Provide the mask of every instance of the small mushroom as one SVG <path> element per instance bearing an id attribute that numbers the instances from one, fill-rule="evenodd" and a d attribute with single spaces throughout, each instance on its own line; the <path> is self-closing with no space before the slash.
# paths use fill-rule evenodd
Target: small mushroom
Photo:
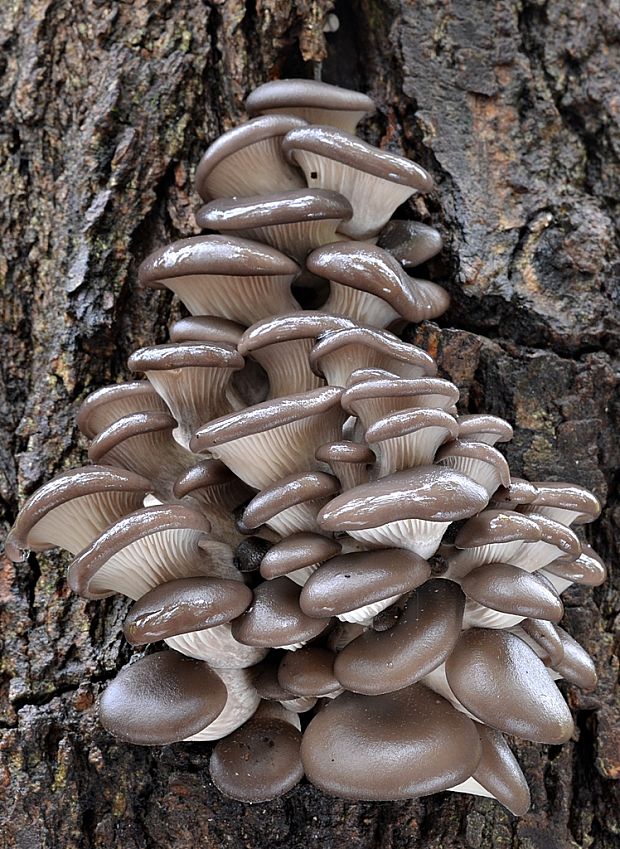
<path id="1" fill-rule="evenodd" d="M 454 440 L 458 432 L 458 426 L 453 416 L 443 410 L 419 408 L 393 412 L 376 421 L 366 430 L 364 438 L 373 448 L 378 456 L 378 461 L 373 473 L 380 478 L 398 471 L 432 463 L 438 448 L 448 440 Z M 457 470 L 466 473 L 464 469 Z"/>
<path id="2" fill-rule="evenodd" d="M 499 417 L 488 414 L 466 414 L 458 417 L 459 429 L 459 439 L 486 443 L 493 446 L 498 442 L 510 441 L 513 436 L 513 430 L 510 424 Z"/>
<path id="3" fill-rule="evenodd" d="M 347 440 L 337 441 L 319 446 L 315 453 L 315 459 L 328 465 L 333 473 L 339 480 L 343 491 L 367 482 L 369 477 L 369 467 L 373 466 L 376 459 L 375 455 L 367 445 Z"/>
<path id="4" fill-rule="evenodd" d="M 181 319 L 173 323 L 169 328 L 170 342 L 199 342 L 222 343 L 236 347 L 244 331 L 244 326 L 234 321 L 217 316 L 205 315 L 193 315 Z"/>
<path id="5" fill-rule="evenodd" d="M 558 595 L 545 580 L 518 567 L 503 563 L 490 563 L 477 567 L 461 580 L 461 587 L 469 598 L 488 608 L 521 618 L 545 619 L 554 622 L 559 622 L 564 612 L 563 605 Z M 471 617 L 468 621 L 471 625 L 483 625 L 482 621 L 475 622 Z M 471 608 L 472 614 L 475 608 Z"/>
<path id="6" fill-rule="evenodd" d="M 305 127 L 307 122 L 290 115 L 269 115 L 251 120 L 225 133 L 210 145 L 197 166 L 195 183 L 198 193 L 204 201 L 219 197 L 245 197 L 304 187 L 305 182 L 300 172 L 289 164 L 283 156 L 281 145 L 283 137 L 291 130 Z"/>
<path id="7" fill-rule="evenodd" d="M 378 245 L 393 255 L 405 268 L 419 265 L 427 261 L 441 251 L 443 245 L 440 233 L 434 228 L 417 221 L 405 220 L 393 220 L 388 222 L 381 232 L 378 241 Z"/>
<path id="8" fill-rule="evenodd" d="M 500 486 L 491 498 L 490 505 L 493 509 L 508 510 L 516 510 L 522 504 L 528 504 L 534 499 L 537 491 L 535 487 L 529 482 L 521 478 L 511 476 L 508 486 Z"/>
<path id="9" fill-rule="evenodd" d="M 139 269 L 139 283 L 142 287 L 171 289 L 191 313 L 197 316 L 216 315 L 248 326 L 259 319 L 299 309 L 299 305 L 292 295 L 290 287 L 300 268 L 288 257 L 268 245 L 228 236 L 210 235 L 180 240 L 157 250 L 144 260 Z"/>
<path id="10" fill-rule="evenodd" d="M 577 559 L 571 562 L 563 562 L 556 560 L 546 566 L 542 573 L 560 593 L 574 582 L 586 586 L 598 586 L 605 581 L 607 574 L 606 566 L 597 553 L 589 546 L 583 543 L 582 552 Z"/>
<path id="11" fill-rule="evenodd" d="M 73 554 L 82 550 L 112 522 L 140 505 L 145 495 L 151 488 L 150 481 L 135 473 L 111 467 L 97 465 L 72 470 L 57 475 L 32 494 L 22 507 L 5 543 L 5 555 L 14 562 L 20 562 L 28 558 L 30 551 L 45 551 L 59 546 Z"/>
<path id="12" fill-rule="evenodd" d="M 84 435 L 91 439 L 122 417 L 140 412 L 155 411 L 168 412 L 167 405 L 148 381 L 144 380 L 106 386 L 90 394 L 81 405 L 77 417 L 77 426 Z"/>
<path id="13" fill-rule="evenodd" d="M 149 655 L 125 667 L 107 687 L 99 701 L 100 720 L 105 729 L 123 741 L 141 745 L 165 745 L 186 739 L 214 721 L 223 710 L 227 699 L 227 689 L 221 678 L 205 664 L 168 651 Z"/>
<path id="14" fill-rule="evenodd" d="M 278 668 L 278 681 L 285 690 L 297 696 L 324 697 L 331 697 L 342 689 L 340 684 L 333 672 L 335 654 L 328 649 L 315 646 L 305 646 L 295 652 L 287 652 L 282 659 Z"/>
<path id="15" fill-rule="evenodd" d="M 555 628 L 563 647 L 563 655 L 561 660 L 552 665 L 557 674 L 570 683 L 587 690 L 593 690 L 597 684 L 597 676 L 596 669 L 592 660 L 588 654 L 579 643 L 557 624 Z"/>
<path id="16" fill-rule="evenodd" d="M 498 450 L 484 442 L 466 441 L 456 440 L 441 447 L 435 458 L 436 463 L 456 469 L 474 480 L 485 488 L 490 499 L 500 485 L 507 487 L 510 482 L 510 472 L 508 464 L 504 457 Z"/>
<path id="17" fill-rule="evenodd" d="M 232 510 L 250 498 L 251 490 L 238 478 L 220 460 L 206 459 L 195 464 L 180 476 L 174 483 L 174 497 L 181 499 L 189 496 L 203 506 L 218 506 L 225 510 Z"/>
<path id="18" fill-rule="evenodd" d="M 522 621 L 519 625 L 510 629 L 511 631 L 533 649 L 547 667 L 554 667 L 561 663 L 564 655 L 564 646 L 555 625 L 547 620 L 528 618 Z"/>
<path id="19" fill-rule="evenodd" d="M 253 530 L 265 524 L 283 536 L 300 532 L 314 532 L 318 530 L 317 515 L 320 509 L 341 490 L 337 478 L 322 472 L 307 472 L 293 474 L 279 480 L 264 489 L 249 502 L 243 514 L 242 523 L 245 528 Z"/>
<path id="20" fill-rule="evenodd" d="M 321 81 L 302 79 L 284 79 L 271 81 L 260 86 L 251 93 L 246 101 L 246 108 L 250 116 L 269 114 L 278 114 L 293 115 L 303 119 L 310 124 L 326 124 L 353 134 L 357 125 L 363 117 L 374 113 L 376 106 L 368 96 L 358 92 L 328 84 Z"/>
<path id="21" fill-rule="evenodd" d="M 305 584 L 306 580 L 318 567 L 322 563 L 340 553 L 342 549 L 341 544 L 335 540 L 315 533 L 302 532 L 289 535 L 273 546 L 262 559 L 260 569 L 262 577 L 269 580 L 286 575 L 301 586 Z"/>
<path id="22" fill-rule="evenodd" d="M 377 235 L 397 208 L 417 192 L 430 192 L 434 186 L 431 177 L 422 167 L 404 157 L 381 150 L 350 134 L 325 126 L 315 125 L 290 131 L 283 139 L 282 148 L 288 161 L 302 168 L 309 187 L 328 189 L 342 193 L 351 203 L 354 213 L 352 219 L 342 226 L 342 233 L 353 239 L 367 239 Z"/>
<path id="23" fill-rule="evenodd" d="M 593 521 L 600 515 L 601 507 L 600 502 L 591 492 L 577 485 L 560 482 L 535 482 L 536 494 L 531 502 L 520 509 L 527 514 L 532 513 L 545 516 L 566 525 L 587 523 Z"/>

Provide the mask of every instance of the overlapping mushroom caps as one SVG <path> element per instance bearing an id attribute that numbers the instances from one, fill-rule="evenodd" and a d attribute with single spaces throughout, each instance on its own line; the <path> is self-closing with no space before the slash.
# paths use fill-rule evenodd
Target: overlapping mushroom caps
<path id="1" fill-rule="evenodd" d="M 405 322 L 437 317 L 448 307 L 448 293 L 435 283 L 410 277 L 406 270 L 422 264 L 441 249 L 440 233 L 421 222 L 387 219 L 409 196 L 432 189 L 431 177 L 420 165 L 351 136 L 359 119 L 375 110 L 370 98 L 317 82 L 289 80 L 262 85 L 247 101 L 251 120 L 215 141 L 198 166 L 199 225 L 220 233 L 184 239 L 156 251 L 140 266 L 140 285 L 173 290 L 191 314 L 170 327 L 171 342 L 135 351 L 128 365 L 148 379 L 99 389 L 83 402 L 77 422 L 90 444 L 91 465 L 60 474 L 27 499 L 7 540 L 6 552 L 15 562 L 58 545 L 74 555 L 67 574 L 71 589 L 90 600 L 120 593 L 134 600 L 124 622 L 125 637 L 135 647 L 165 642 L 168 647 L 131 662 L 104 691 L 99 708 L 103 726 L 123 740 L 150 746 L 185 740 L 217 740 L 209 767 L 220 792 L 244 802 L 263 802 L 288 792 L 305 775 L 324 792 L 346 799 L 404 799 L 444 790 L 492 796 L 517 815 L 529 807 L 527 783 L 503 734 L 556 745 L 570 738 L 573 721 L 555 680 L 592 689 L 597 675 L 587 654 L 558 624 L 564 614 L 560 593 L 574 582 L 594 587 L 605 579 L 604 563 L 570 526 L 594 520 L 601 509 L 594 495 L 572 484 L 528 481 L 513 477 L 497 444 L 511 439 L 512 427 L 496 415 L 457 413 L 458 389 L 437 374 L 433 357 L 393 335 Z M 319 309 L 301 309 L 291 288 L 300 284 L 328 291 Z M 309 713 L 303 734 L 298 714 Z"/>

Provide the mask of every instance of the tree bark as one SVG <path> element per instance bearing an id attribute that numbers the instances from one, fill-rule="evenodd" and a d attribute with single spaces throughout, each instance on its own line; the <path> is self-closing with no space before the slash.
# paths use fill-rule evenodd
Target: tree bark
<path id="1" fill-rule="evenodd" d="M 85 462 L 85 442 L 75 429 L 75 411 L 88 392 L 127 375 L 126 358 L 133 349 L 166 338 L 166 327 L 179 310 L 168 294 L 136 289 L 136 266 L 154 247 L 197 232 L 192 216 L 198 202 L 191 180 L 201 153 L 217 135 L 244 119 L 243 98 L 254 85 L 277 76 L 309 76 L 321 60 L 324 80 L 370 92 L 380 109 L 363 130 L 368 140 L 415 158 L 432 172 L 438 189 L 409 213 L 441 229 L 446 247 L 427 275 L 449 288 L 454 304 L 441 322 L 408 329 L 406 338 L 424 344 L 462 391 L 462 410 L 501 414 L 516 426 L 507 454 L 513 472 L 533 479 L 566 479 L 588 486 L 607 504 L 603 516 L 586 534 L 610 565 L 617 558 L 620 506 L 612 472 L 620 465 L 618 386 L 613 369 L 620 333 L 618 207 L 620 185 L 619 12 L 616 0 L 495 0 L 343 0 L 334 4 L 341 28 L 324 38 L 323 23 L 333 0 L 133 0 L 16 0 L 0 8 L 3 71 L 0 196 L 4 286 L 0 410 L 0 496 L 6 530 L 24 498 L 56 471 Z M 564 687 L 576 716 L 577 737 L 562 748 L 520 744 L 515 748 L 532 790 L 533 810 L 519 821 L 491 801 L 447 793 L 406 803 L 354 804 L 328 798 L 306 783 L 269 805 L 247 806 L 221 798 L 208 777 L 208 745 L 183 744 L 157 749 L 122 745 L 98 726 L 96 695 L 130 655 L 121 633 L 124 600 L 88 604 L 69 593 L 65 580 L 66 557 L 55 553 L 19 566 L 1 560 L 0 771 L 0 845 L 12 849 L 248 847 L 381 847 L 555 849 L 617 846 L 620 824 L 620 727 L 614 634 L 620 603 L 618 576 L 593 591 L 577 587 L 566 592 L 566 627 L 595 657 L 601 681 L 593 694 Z"/>

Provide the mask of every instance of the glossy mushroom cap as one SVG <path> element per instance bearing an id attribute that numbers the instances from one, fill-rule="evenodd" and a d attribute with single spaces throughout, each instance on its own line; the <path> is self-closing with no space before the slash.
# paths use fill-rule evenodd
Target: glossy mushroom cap
<path id="1" fill-rule="evenodd" d="M 84 435 L 91 439 L 114 422 L 123 417 L 137 412 L 156 411 L 168 412 L 168 408 L 163 400 L 148 381 L 144 380 L 106 386 L 90 394 L 83 402 L 78 412 L 77 419 L 77 426 Z"/>
<path id="2" fill-rule="evenodd" d="M 493 447 L 484 442 L 464 441 L 456 440 L 440 448 L 435 458 L 437 463 L 451 467 L 463 473 L 485 487 L 490 498 L 500 485 L 507 487 L 510 482 L 510 470 L 507 462 L 503 455 Z"/>
<path id="3" fill-rule="evenodd" d="M 373 101 L 366 95 L 319 81 L 303 79 L 285 79 L 271 81 L 260 86 L 251 93 L 246 101 L 246 108 L 250 116 L 282 113 L 299 117 L 311 124 L 325 124 L 339 128 L 349 133 L 354 133 L 358 122 L 366 115 L 374 113 L 376 107 Z"/>
<path id="4" fill-rule="evenodd" d="M 346 390 L 342 397 L 342 407 L 352 415 L 358 416 L 364 427 L 368 428 L 377 420 L 391 413 L 401 410 L 424 408 L 442 409 L 451 412 L 459 398 L 459 392 L 456 386 L 449 381 L 433 377 L 423 377 L 407 379 L 392 376 L 364 377 L 361 370 L 352 374 L 348 381 Z"/>
<path id="5" fill-rule="evenodd" d="M 342 490 L 349 489 L 368 481 L 368 468 L 374 465 L 376 457 L 373 451 L 366 445 L 348 440 L 329 443 L 319 446 L 315 453 L 315 459 L 328 465 L 340 482 Z"/>
<path id="6" fill-rule="evenodd" d="M 494 610 L 523 617 L 539 619 L 547 619 L 554 622 L 559 622 L 564 612 L 563 605 L 558 595 L 544 579 L 509 564 L 499 563 L 489 563 L 476 568 L 461 580 L 462 589 L 469 598 Z"/>
<path id="7" fill-rule="evenodd" d="M 425 262 L 441 251 L 443 245 L 440 233 L 434 228 L 419 222 L 407 220 L 403 221 L 391 220 L 382 230 L 378 240 L 378 245 L 389 252 L 405 267 L 413 267 Z"/>
<path id="8" fill-rule="evenodd" d="M 299 532 L 313 532 L 318 529 L 316 519 L 319 509 L 341 490 L 337 478 L 322 472 L 307 472 L 293 474 L 279 480 L 264 489 L 250 501 L 244 512 L 242 521 L 245 528 L 253 530 L 266 523 L 283 536 Z"/>
<path id="9" fill-rule="evenodd" d="M 227 319 L 209 315 L 196 315 L 183 318 L 173 323 L 169 328 L 170 342 L 201 342 L 222 343 L 236 347 L 245 329 L 243 325 Z"/>
<path id="10" fill-rule="evenodd" d="M 335 540 L 315 533 L 302 532 L 287 536 L 271 548 L 262 559 L 260 566 L 260 572 L 264 579 L 271 580 L 281 576 L 288 575 L 294 580 L 294 573 L 301 569 L 306 570 L 310 567 L 314 567 L 340 553 L 342 549 L 341 544 Z"/>
<path id="11" fill-rule="evenodd" d="M 213 459 L 206 459 L 195 464 L 180 476 L 174 483 L 173 492 L 174 496 L 179 499 L 189 496 L 206 505 L 218 505 L 225 509 L 233 509 L 249 498 L 252 491 L 224 465 L 221 461 Z"/>
<path id="12" fill-rule="evenodd" d="M 513 430 L 510 424 L 499 417 L 487 414 L 466 414 L 458 417 L 459 429 L 459 438 L 462 440 L 473 440 L 479 442 L 483 442 L 493 445 L 497 442 L 501 442 L 510 441 L 513 436 Z"/>
<path id="13" fill-rule="evenodd" d="M 304 769 L 309 780 L 325 793 L 349 800 L 392 800 L 409 799 L 443 790 L 468 778 L 475 771 L 481 756 L 481 743 L 472 720 L 457 711 L 444 699 L 419 683 L 395 692 L 377 696 L 367 696 L 346 692 L 326 705 L 311 721 L 303 736 L 301 755 Z"/>
<path id="14" fill-rule="evenodd" d="M 297 696 L 308 696 L 317 697 L 330 695 L 341 689 L 340 683 L 334 675 L 333 670 L 335 654 L 327 649 L 315 646 L 305 646 L 295 652 L 287 652 L 282 659 L 278 668 L 278 681 L 285 690 Z"/>
<path id="15" fill-rule="evenodd" d="M 100 718 L 104 728 L 123 741 L 141 745 L 165 745 L 183 740 L 203 729 L 219 716 L 225 706 L 227 695 L 226 688 L 220 677 L 204 663 L 186 658 L 173 652 L 161 652 L 142 658 L 124 668 L 104 691 L 99 703 Z"/>
<path id="16" fill-rule="evenodd" d="M 237 127 L 222 135 L 212 143 L 203 156 L 197 168 L 195 182 L 198 193 L 205 201 L 218 197 L 244 197 L 303 187 L 305 182 L 300 172 L 285 161 L 281 147 L 282 138 L 291 130 L 305 127 L 307 122 L 290 115 L 274 115 L 254 119 Z"/>
<path id="17" fill-rule="evenodd" d="M 522 508 L 524 512 L 543 515 L 567 525 L 574 523 L 581 524 L 593 521 L 600 515 L 601 507 L 600 502 L 592 493 L 580 486 L 559 482 L 535 482 L 536 495 L 529 505 Z"/>
<path id="18" fill-rule="evenodd" d="M 364 438 L 380 457 L 375 474 L 379 477 L 401 470 L 431 463 L 437 451 L 443 443 L 455 438 L 458 432 L 458 426 L 453 416 L 442 410 L 421 408 L 394 412 L 377 420 L 366 430 Z"/>

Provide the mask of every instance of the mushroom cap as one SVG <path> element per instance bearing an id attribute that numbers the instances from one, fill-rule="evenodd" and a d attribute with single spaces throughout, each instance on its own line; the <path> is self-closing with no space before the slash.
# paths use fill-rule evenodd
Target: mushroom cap
<path id="1" fill-rule="evenodd" d="M 481 442 L 486 442 L 490 443 L 510 441 L 513 436 L 513 429 L 509 423 L 499 417 L 488 414 L 468 414 L 457 417 L 460 431 L 459 436 L 460 440 L 471 439 Z"/>
<path id="2" fill-rule="evenodd" d="M 455 385 L 449 381 L 434 377 L 422 377 L 410 379 L 395 377 L 384 377 L 360 379 L 361 374 L 354 372 L 349 381 L 341 402 L 345 410 L 353 415 L 358 415 L 357 405 L 369 399 L 394 399 L 394 410 L 416 407 L 452 407 L 459 400 L 459 391 Z M 437 403 L 430 403 L 426 399 L 429 395 L 444 399 L 441 404 Z"/>
<path id="3" fill-rule="evenodd" d="M 147 380 L 141 380 L 107 386 L 103 387 L 89 395 L 82 404 L 77 415 L 77 426 L 84 435 L 91 439 L 100 431 L 104 429 L 123 416 L 138 412 L 142 412 L 154 410 L 168 412 L 166 404 Z"/>
<path id="4" fill-rule="evenodd" d="M 376 602 L 406 593 L 418 586 L 430 576 L 430 568 L 427 562 L 414 553 L 403 549 L 386 549 L 351 553 L 334 556 L 310 576 L 301 593 L 299 601 L 301 608 L 308 616 L 328 617 L 348 612 Z"/>
<path id="5" fill-rule="evenodd" d="M 330 110 L 341 112 L 359 112 L 373 114 L 376 108 L 372 99 L 363 93 L 343 88 L 320 81 L 304 79 L 283 79 L 270 81 L 259 86 L 246 98 L 246 107 L 248 114 L 252 116 L 275 110 L 287 111 L 302 108 L 318 109 L 323 111 Z"/>
<path id="6" fill-rule="evenodd" d="M 558 549 L 561 553 L 561 558 L 570 562 L 574 561 L 581 553 L 582 549 L 581 542 L 574 532 L 560 521 L 556 521 L 544 515 L 533 513 L 528 511 L 527 516 L 531 519 L 535 520 L 539 526 L 541 531 L 541 542 L 551 545 Z"/>
<path id="7" fill-rule="evenodd" d="M 295 151 L 304 150 L 330 158 L 340 163 L 383 179 L 409 187 L 420 192 L 430 192 L 433 188 L 433 182 L 428 172 L 416 163 L 402 156 L 379 149 L 357 137 L 327 126 L 314 125 L 292 130 L 283 138 L 282 149 L 289 162 L 296 163 Z"/>
<path id="8" fill-rule="evenodd" d="M 582 552 L 576 560 L 569 562 L 554 561 L 545 566 L 545 571 L 569 581 L 587 586 L 598 586 L 605 581 L 607 573 L 605 564 L 596 552 L 588 545 L 584 543 L 582 547 Z"/>
<path id="9" fill-rule="evenodd" d="M 307 125 L 304 120 L 290 115 L 269 115 L 250 120 L 223 134 L 212 143 L 202 157 L 197 168 L 195 179 L 196 190 L 203 200 L 208 200 L 212 195 L 210 185 L 210 177 L 216 168 L 228 157 L 242 150 L 260 142 L 285 136 L 290 130 L 302 128 Z M 303 181 L 300 176 L 298 185 L 303 185 Z"/>
<path id="10" fill-rule="evenodd" d="M 190 659 L 171 651 L 148 655 L 124 668 L 108 686 L 99 700 L 100 721 L 106 730 L 124 741 L 140 745 L 164 745 L 180 741 L 205 728 L 222 712 L 227 700 L 227 690 L 220 678 L 206 663 Z"/>
<path id="11" fill-rule="evenodd" d="M 407 601 L 397 622 L 389 630 L 380 632 L 369 630 L 350 643 L 339 653 L 333 670 L 341 684 L 348 690 L 372 696 L 401 689 L 418 681 L 446 660 L 460 636 L 465 600 L 463 593 L 456 583 L 440 579 L 427 580 Z"/>
<path id="12" fill-rule="evenodd" d="M 318 517 L 319 525 L 326 531 L 345 531 L 372 528 L 404 518 L 418 518 L 441 522 L 449 522 L 468 517 L 478 512 L 487 504 L 487 494 L 483 488 L 465 476 L 450 469 L 432 466 L 421 466 L 414 469 L 403 470 L 367 484 L 363 484 L 341 494 L 328 503 L 320 512 Z"/>
<path id="13" fill-rule="evenodd" d="M 191 275 L 216 275 L 249 276 L 296 275 L 300 268 L 286 255 L 265 244 L 231 236 L 209 235 L 188 238 L 171 243 L 153 252 L 140 265 L 138 275 L 139 284 L 144 287 L 160 288 L 169 279 Z"/>
<path id="14" fill-rule="evenodd" d="M 563 647 L 563 656 L 561 660 L 553 665 L 554 670 L 570 683 L 587 690 L 593 690 L 597 684 L 597 674 L 593 660 L 579 643 L 561 627 L 555 626 Z"/>
<path id="15" fill-rule="evenodd" d="M 200 428 L 190 443 L 191 450 L 198 453 L 228 442 L 288 424 L 312 416 L 321 415 L 339 405 L 342 388 L 329 386 L 263 402 L 238 412 L 217 418 Z"/>
<path id="16" fill-rule="evenodd" d="M 564 654 L 564 646 L 556 626 L 547 620 L 542 619 L 526 618 L 519 625 L 514 632 L 534 649 L 541 658 L 546 666 L 554 667 L 561 662 Z"/>
<path id="17" fill-rule="evenodd" d="M 176 498 L 182 498 L 193 493 L 197 489 L 207 488 L 236 482 L 243 485 L 223 462 L 211 458 L 198 462 L 185 472 L 175 481 L 173 491 Z"/>
<path id="18" fill-rule="evenodd" d="M 295 652 L 287 652 L 282 659 L 278 668 L 278 681 L 285 690 L 297 696 L 309 696 L 313 697 L 326 696 L 342 688 L 333 671 L 335 654 L 328 649 L 314 646 L 305 646 Z"/>
<path id="19" fill-rule="evenodd" d="M 132 472 L 112 467 L 94 465 L 70 470 L 57 475 L 33 493 L 22 507 L 5 543 L 5 555 L 15 562 L 22 562 L 29 550 L 42 551 L 55 546 L 56 542 L 49 542 L 41 536 L 41 527 L 36 527 L 53 512 L 76 499 L 88 498 L 93 500 L 93 537 L 118 516 L 136 507 L 151 488 L 151 483 L 145 478 Z M 121 495 L 117 503 L 108 497 L 113 491 Z M 46 522 L 45 534 L 49 532 L 55 535 L 54 529 Z M 95 502 L 101 498 L 103 502 L 99 511 L 95 510 Z"/>
<path id="20" fill-rule="evenodd" d="M 170 326 L 169 333 L 171 342 L 199 342 L 222 343 L 236 347 L 245 329 L 243 325 L 229 319 L 213 316 L 204 316 L 187 316 L 175 322 Z"/>
<path id="21" fill-rule="evenodd" d="M 477 718 L 500 731 L 535 742 L 554 744 L 564 743 L 571 737 L 574 728 L 571 714 L 560 692 L 550 678 L 543 663 L 526 643 L 506 631 L 474 628 L 463 632 L 446 664 L 447 680 L 457 699 Z"/>
<path id="22" fill-rule="evenodd" d="M 309 780 L 322 791 L 343 799 L 356 800 L 393 800 L 408 799 L 441 791 L 468 778 L 476 768 L 481 756 L 481 744 L 473 721 L 453 708 L 447 701 L 419 683 L 395 692 L 377 696 L 368 696 L 345 692 L 325 706 L 311 721 L 303 736 L 301 754 L 304 769 Z"/>
<path id="23" fill-rule="evenodd" d="M 455 545 L 459 548 L 471 548 L 512 541 L 539 541 L 541 537 L 541 529 L 537 522 L 515 511 L 507 510 L 493 510 L 487 509 L 467 521 L 459 530 L 455 538 Z"/>
<path id="24" fill-rule="evenodd" d="M 432 316 L 421 309 L 412 280 L 401 267 L 397 260 L 384 250 L 367 242 L 353 241 L 344 241 L 319 247 L 309 254 L 306 260 L 306 267 L 312 273 L 318 276 L 349 287 L 367 292 L 387 302 L 404 319 L 416 322 Z M 449 298 L 446 292 L 446 302 L 439 314 L 448 306 Z"/>
<path id="25" fill-rule="evenodd" d="M 353 211 L 350 203 L 342 194 L 330 190 L 306 188 L 258 196 L 239 198 L 219 198 L 203 206 L 196 215 L 196 221 L 199 227 L 223 231 L 291 224 L 306 221 L 327 220 L 348 220 L 352 217 Z"/>
<path id="26" fill-rule="evenodd" d="M 512 509 L 521 504 L 529 504 L 535 498 L 537 490 L 535 486 L 530 482 L 518 477 L 511 476 L 508 486 L 501 486 L 494 494 L 490 502 L 492 507 L 498 509 Z"/>
<path id="27" fill-rule="evenodd" d="M 284 576 L 259 584 L 254 590 L 254 599 L 250 608 L 232 623 L 232 635 L 240 642 L 250 646 L 275 647 L 283 647 L 310 640 L 322 633 L 329 623 L 329 619 L 320 619 L 307 616 L 299 607 L 299 596 L 301 588 Z"/>
<path id="28" fill-rule="evenodd" d="M 230 621 L 243 613 L 252 601 L 252 591 L 240 581 L 203 577 L 191 577 L 167 582 L 159 585 L 141 597 L 132 607 L 124 622 L 123 629 L 126 639 L 133 645 L 151 643 L 171 637 L 213 627 Z"/>
<path id="29" fill-rule="evenodd" d="M 388 222 L 381 232 L 378 241 L 378 245 L 389 252 L 405 267 L 412 267 L 423 263 L 440 252 L 443 246 L 442 237 L 436 229 L 420 222 L 408 220 L 393 220 Z"/>
<path id="30" fill-rule="evenodd" d="M 260 491 L 248 504 L 243 514 L 243 523 L 246 528 L 256 529 L 284 510 L 297 505 L 320 498 L 326 499 L 340 491 L 340 483 L 334 476 L 321 472 L 308 472 L 301 474 L 294 474 L 281 479 Z"/>
<path id="31" fill-rule="evenodd" d="M 375 421 L 365 432 L 365 440 L 371 445 L 429 428 L 440 428 L 446 432 L 444 440 L 450 438 L 454 440 L 458 431 L 458 427 L 453 416 L 443 410 L 435 409 L 416 408 L 412 409 L 395 411 Z"/>
<path id="32" fill-rule="evenodd" d="M 356 326 L 355 322 L 343 316 L 331 315 L 317 311 L 303 311 L 263 319 L 257 322 L 247 329 L 239 341 L 238 350 L 243 356 L 271 345 L 298 339 L 313 339 L 327 333 Z"/>
<path id="33" fill-rule="evenodd" d="M 340 543 L 332 539 L 314 533 L 300 532 L 289 536 L 274 545 L 264 556 L 261 562 L 260 569 L 261 575 L 268 580 L 276 578 L 305 567 L 321 563 L 340 553 L 342 547 Z"/>
<path id="34" fill-rule="evenodd" d="M 484 442 L 464 441 L 457 439 L 441 447 L 435 456 L 435 462 L 444 462 L 477 479 L 476 467 L 480 464 L 485 464 L 491 467 L 495 473 L 493 488 L 494 490 L 498 479 L 502 486 L 508 486 L 510 482 L 510 469 L 504 456 L 492 446 Z"/>
<path id="35" fill-rule="evenodd" d="M 476 725 L 482 746 L 482 756 L 479 764 L 473 776 L 481 785 L 516 816 L 523 816 L 530 807 L 530 792 L 525 778 L 516 759 L 504 738 L 498 731 L 481 724 Z"/>
<path id="36" fill-rule="evenodd" d="M 601 505 L 598 499 L 589 491 L 577 485 L 563 482 L 534 482 L 537 492 L 531 503 L 525 510 L 546 515 L 552 518 L 561 518 L 554 514 L 554 510 L 573 512 L 577 514 L 571 521 L 575 523 L 580 524 L 593 521 L 600 515 Z"/>
<path id="37" fill-rule="evenodd" d="M 329 443 L 319 446 L 315 452 L 315 458 L 320 461 L 329 464 L 349 463 L 350 464 L 363 464 L 367 465 L 375 462 L 376 458 L 374 453 L 367 445 L 349 440 L 343 440 L 335 442 Z"/>
<path id="38" fill-rule="evenodd" d="M 213 784 L 226 796 L 241 802 L 250 803 L 266 802 L 285 794 L 297 784 L 304 775 L 300 757 L 301 732 L 286 720 L 255 715 L 234 732 L 217 743 L 210 758 L 209 767 Z"/>
<path id="39" fill-rule="evenodd" d="M 559 622 L 564 612 L 563 605 L 558 595 L 548 583 L 534 574 L 509 564 L 499 563 L 482 564 L 459 581 L 466 595 L 481 604 L 501 612 L 523 616 L 529 618 L 542 619 Z"/>
<path id="40" fill-rule="evenodd" d="M 206 367 L 240 369 L 244 364 L 244 358 L 230 345 L 219 343 L 212 344 L 204 342 L 188 343 L 166 343 L 137 350 L 129 358 L 128 365 L 131 370 L 144 372 L 174 369 L 186 367 Z"/>
<path id="41" fill-rule="evenodd" d="M 92 463 L 99 463 L 106 454 L 127 439 L 144 434 L 162 431 L 167 431 L 171 434 L 177 423 L 170 413 L 161 411 L 149 411 L 129 414 L 118 419 L 96 435 L 89 446 L 88 456 Z"/>

